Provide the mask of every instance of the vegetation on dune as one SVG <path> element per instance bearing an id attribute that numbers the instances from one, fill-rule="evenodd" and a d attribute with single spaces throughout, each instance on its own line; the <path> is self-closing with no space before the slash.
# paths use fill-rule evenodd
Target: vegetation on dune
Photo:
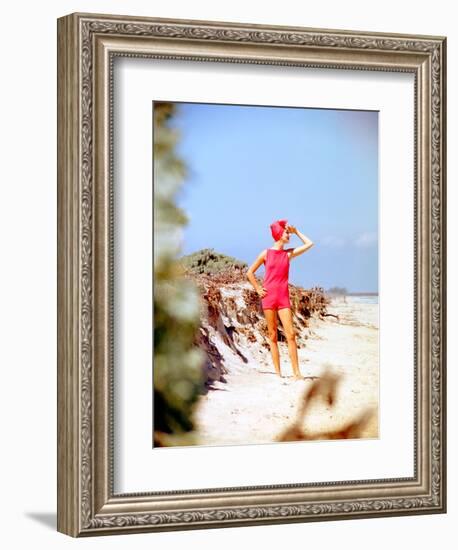
<path id="1" fill-rule="evenodd" d="M 242 270 L 248 267 L 247 263 L 230 256 L 217 252 L 212 248 L 205 248 L 191 254 L 179 258 L 179 262 L 183 268 L 194 274 L 214 274 L 226 271 L 228 269 L 237 269 Z"/>

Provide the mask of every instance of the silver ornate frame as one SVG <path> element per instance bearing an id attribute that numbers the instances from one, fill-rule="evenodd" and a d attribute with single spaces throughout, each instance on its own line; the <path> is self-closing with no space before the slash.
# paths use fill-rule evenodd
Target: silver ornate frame
<path id="1" fill-rule="evenodd" d="M 58 19 L 58 455 L 58 531 L 73 536 L 82 536 L 373 517 L 446 512 L 446 217 L 446 119 L 446 37 L 406 35 L 223 22 L 85 14 L 74 14 Z M 118 56 L 349 69 L 412 72 L 415 76 L 415 392 L 414 477 L 407 478 L 244 487 L 129 494 L 113 494 L 113 431 L 112 282 L 113 273 L 112 154 L 112 62 Z"/>

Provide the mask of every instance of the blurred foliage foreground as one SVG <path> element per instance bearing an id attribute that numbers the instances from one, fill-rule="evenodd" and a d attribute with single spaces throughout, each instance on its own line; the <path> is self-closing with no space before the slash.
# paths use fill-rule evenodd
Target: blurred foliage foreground
<path id="1" fill-rule="evenodd" d="M 199 294 L 194 285 L 182 278 L 175 260 L 181 250 L 182 227 L 188 223 L 186 215 L 175 203 L 175 196 L 180 189 L 186 173 L 186 166 L 174 153 L 179 134 L 169 125 L 176 108 L 174 104 L 154 102 L 154 294 L 154 395 L 153 399 L 154 419 L 153 446 L 189 445 L 195 443 L 194 427 L 192 419 L 192 410 L 199 396 L 203 382 L 202 364 L 205 358 L 204 352 L 192 344 L 200 321 Z"/>

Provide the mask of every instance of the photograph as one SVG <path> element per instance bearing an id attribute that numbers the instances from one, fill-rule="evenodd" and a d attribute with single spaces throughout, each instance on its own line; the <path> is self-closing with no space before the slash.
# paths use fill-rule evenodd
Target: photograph
<path id="1" fill-rule="evenodd" d="M 152 101 L 153 163 L 153 416 L 152 447 L 243 445 L 327 440 L 378 439 L 379 433 L 379 380 L 379 111 L 258 105 L 243 105 Z"/>

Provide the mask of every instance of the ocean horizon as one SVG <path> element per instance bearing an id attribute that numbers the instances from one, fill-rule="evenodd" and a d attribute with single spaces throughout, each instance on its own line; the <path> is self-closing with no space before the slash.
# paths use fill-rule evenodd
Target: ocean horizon
<path id="1" fill-rule="evenodd" d="M 360 294 L 356 295 L 348 294 L 343 294 L 341 295 L 335 295 L 331 296 L 333 299 L 338 298 L 344 298 L 348 301 L 353 303 L 374 304 L 378 304 L 379 300 L 378 294 Z"/>

